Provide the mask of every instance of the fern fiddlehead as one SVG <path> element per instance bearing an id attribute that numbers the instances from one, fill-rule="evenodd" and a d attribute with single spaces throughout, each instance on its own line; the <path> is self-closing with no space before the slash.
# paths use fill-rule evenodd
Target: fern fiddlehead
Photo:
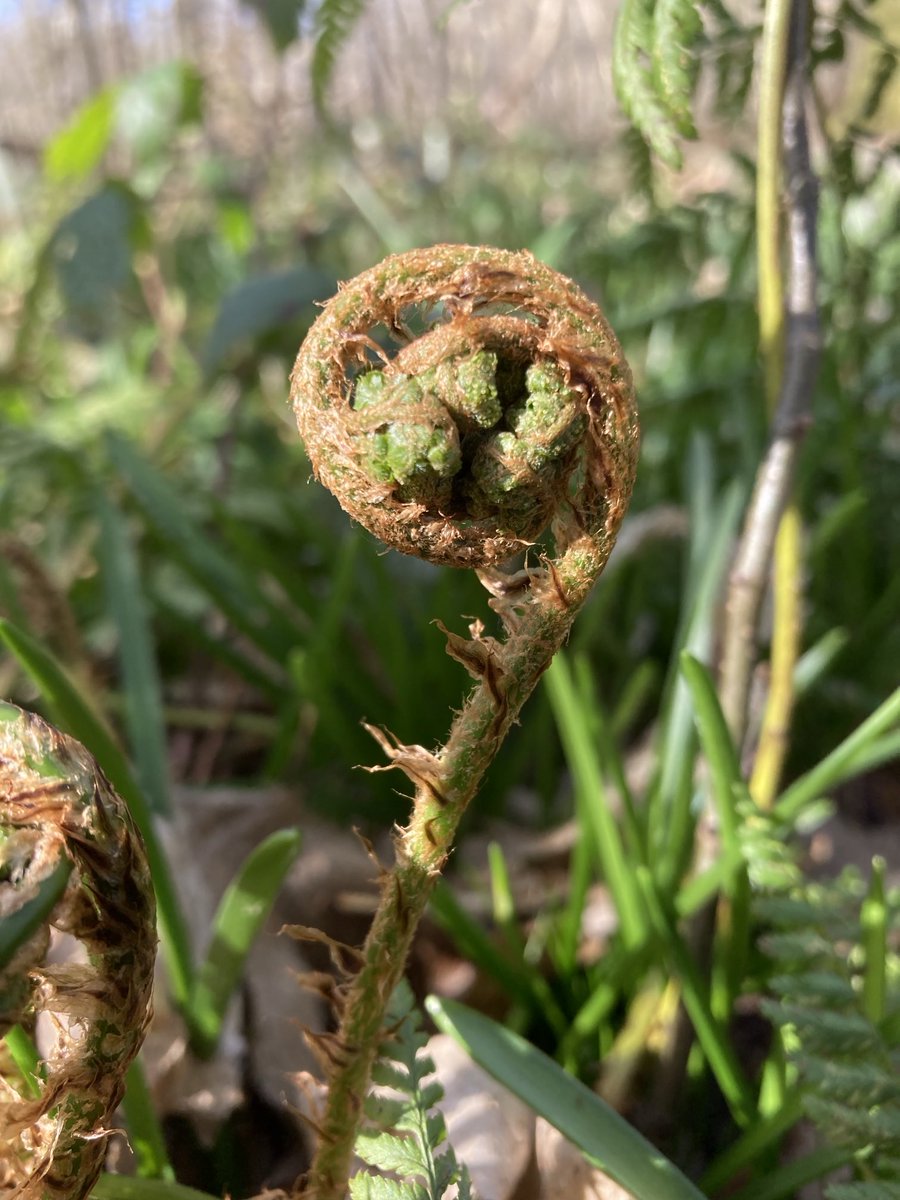
<path id="1" fill-rule="evenodd" d="M 0 1034 L 19 1022 L 32 1025 L 42 1011 L 57 1017 L 55 1035 L 40 1078 L 27 1079 L 4 1062 L 0 1068 L 0 1195 L 28 1200 L 80 1200 L 89 1193 L 102 1167 L 111 1117 L 124 1092 L 125 1073 L 139 1049 L 149 1017 L 156 938 L 154 897 L 142 844 L 124 806 L 83 746 L 11 704 L 0 705 Z M 51 965 L 45 961 L 51 927 L 78 940 L 88 960 Z"/>
<path id="2" fill-rule="evenodd" d="M 388 545 L 437 563 L 476 569 L 507 634 L 504 642 L 485 635 L 481 622 L 473 622 L 468 639 L 445 630 L 448 651 L 477 680 L 443 747 L 433 753 L 373 729 L 392 767 L 403 771 L 416 787 L 411 819 L 398 836 L 396 866 L 383 877 L 381 899 L 356 972 L 341 991 L 339 1032 L 318 1043 L 331 1083 L 307 1190 L 321 1200 L 343 1200 L 355 1130 L 384 1027 L 386 1004 L 402 974 L 415 928 L 452 847 L 457 826 L 511 725 L 561 644 L 608 558 L 631 492 L 638 448 L 638 428 L 630 370 L 602 313 L 574 284 L 527 254 L 463 246 L 438 246 L 392 257 L 347 284 L 326 307 L 302 346 L 291 381 L 296 418 L 316 474 L 335 494 L 346 511 Z M 549 528 L 555 551 L 520 571 L 501 566 Z M 399 347 L 392 357 L 383 344 L 392 337 Z"/>

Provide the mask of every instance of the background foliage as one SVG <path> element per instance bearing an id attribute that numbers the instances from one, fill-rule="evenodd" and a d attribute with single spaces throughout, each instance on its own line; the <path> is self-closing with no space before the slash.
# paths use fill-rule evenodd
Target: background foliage
<path id="1" fill-rule="evenodd" d="M 816 1006 L 816 943 L 755 942 L 760 925 L 792 926 L 779 904 L 793 887 L 811 895 L 804 873 L 759 884 L 778 896 L 751 916 L 734 879 L 724 889 L 748 930 L 715 946 L 712 990 L 692 975 L 677 921 L 700 905 L 689 886 L 705 777 L 694 761 L 725 744 L 703 722 L 703 680 L 684 669 L 681 650 L 713 664 L 729 555 L 768 435 L 757 341 L 751 93 L 759 10 L 626 0 L 616 35 L 615 73 L 631 125 L 586 138 L 584 112 L 607 97 L 611 71 L 572 69 L 564 118 L 557 99 L 578 17 L 535 3 L 533 36 L 518 21 L 507 95 L 498 95 L 487 69 L 510 34 L 496 5 L 422 5 L 400 32 L 395 6 L 372 4 L 347 43 L 362 5 L 349 0 L 313 5 L 253 2 L 234 9 L 176 4 L 170 11 L 185 54 L 166 55 L 140 24 L 94 17 L 70 24 L 69 62 L 81 62 L 83 103 L 19 126 L 43 141 L 37 172 L 11 134 L 4 155 L 17 180 L 0 250 L 0 612 L 56 656 L 121 738 L 154 812 L 170 811 L 174 783 L 285 782 L 310 807 L 375 828 L 404 810 L 388 778 L 347 772 L 373 756 L 360 716 L 424 746 L 439 742 L 463 684 L 430 622 L 484 611 L 478 584 L 467 576 L 380 553 L 320 489 L 305 486 L 309 470 L 286 403 L 288 370 L 317 301 L 387 252 L 443 240 L 527 247 L 600 298 L 637 374 L 644 433 L 642 471 L 621 546 L 569 646 L 497 763 L 473 821 L 511 813 L 541 828 L 574 814 L 581 837 L 570 866 L 570 895 L 525 932 L 502 920 L 503 858 L 494 862 L 495 924 L 487 938 L 447 889 L 435 911 L 467 955 L 498 978 L 512 1023 L 590 1084 L 627 1044 L 641 995 L 675 984 L 702 1036 L 680 1079 L 708 1120 L 701 1129 L 663 1126 L 634 1060 L 625 1094 L 673 1157 L 711 1191 L 738 1175 L 747 1195 L 792 1194 L 752 1189 L 778 1161 L 778 1109 L 798 1120 L 804 1081 L 821 1082 L 821 1043 L 805 1048 L 797 1004 Z M 787 776 L 803 780 L 891 694 L 900 661 L 900 546 L 890 514 L 900 511 L 900 321 L 900 172 L 895 49 L 899 31 L 879 8 L 846 2 L 812 14 L 812 85 L 820 194 L 820 300 L 826 347 L 796 488 L 804 525 L 804 645 Z M 813 866 L 794 841 L 826 815 L 807 808 L 851 774 L 863 779 L 841 795 L 846 818 L 883 827 L 896 818 L 897 719 L 892 709 L 876 734 L 758 828 L 742 803 L 740 763 L 724 776 L 736 853 L 770 868 L 787 840 L 807 873 Z M 777 1038 L 762 1062 L 737 1060 L 728 1025 L 750 996 L 769 990 L 774 1027 L 790 1024 L 802 1061 L 796 1072 Z M 581 907 L 595 878 L 611 887 L 624 937 L 586 963 L 581 954 Z M 884 975 L 882 1012 L 866 1011 L 875 1076 L 897 1058 L 896 965 Z M 0 692 L 46 707 L 19 655 L 0 656 Z M 249 39 L 228 87 L 203 45 L 218 29 L 223 47 Z M 851 926 L 868 892 L 850 876 L 826 895 Z M 862 1170 L 889 1178 L 899 1153 L 888 1118 L 879 1128 L 884 1173 L 867 1142 Z M 252 119 L 234 96 L 239 79 L 269 86 Z M 114 35 L 149 66 L 112 70 Z M 445 63 L 444 88 L 408 95 L 436 62 Z M 851 1007 L 872 946 L 851 972 L 840 1003 Z M 25 38 L 34 12 L 25 5 L 14 38 Z M 894 1112 L 863 1090 L 862 1108 Z"/>

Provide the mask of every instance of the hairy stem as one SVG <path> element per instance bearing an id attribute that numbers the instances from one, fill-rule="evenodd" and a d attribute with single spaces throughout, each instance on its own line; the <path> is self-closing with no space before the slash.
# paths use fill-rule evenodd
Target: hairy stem
<path id="1" fill-rule="evenodd" d="M 629 370 L 601 313 L 574 285 L 528 256 L 483 248 L 440 246 L 389 259 L 347 286 L 320 317 L 301 351 L 293 379 L 298 422 L 317 473 L 352 515 L 396 548 L 446 564 L 475 567 L 508 636 L 504 643 L 485 635 L 480 621 L 472 622 L 469 639 L 445 630 L 448 651 L 478 681 L 453 723 L 446 745 L 435 754 L 372 729 L 391 763 L 416 785 L 410 822 L 396 837 L 396 864 L 382 879 L 380 901 L 361 955 L 361 968 L 341 991 L 339 1033 L 309 1039 L 326 1066 L 330 1085 L 316 1154 L 304 1191 L 318 1200 L 343 1200 L 363 1102 L 384 1030 L 386 1006 L 403 972 L 415 930 L 453 846 L 459 823 L 518 713 L 555 655 L 608 558 L 632 488 L 638 434 Z M 499 567 L 550 524 L 556 556 L 516 572 Z M 444 314 L 419 338 L 408 338 L 406 318 L 415 303 Z M 345 374 L 360 346 L 382 358 L 381 369 L 365 371 L 348 387 Z M 397 331 L 405 343 L 392 360 L 370 336 L 375 326 Z"/>

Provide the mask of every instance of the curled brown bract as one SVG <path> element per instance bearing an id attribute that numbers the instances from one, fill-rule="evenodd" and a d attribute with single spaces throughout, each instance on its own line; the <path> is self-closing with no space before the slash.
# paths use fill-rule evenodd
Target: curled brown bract
<path id="1" fill-rule="evenodd" d="M 391 547 L 441 564 L 480 568 L 501 563 L 534 542 L 549 527 L 565 543 L 576 533 L 596 538 L 618 525 L 633 483 L 638 444 L 638 428 L 630 369 L 602 312 L 574 283 L 526 253 L 457 245 L 440 245 L 391 257 L 343 286 L 314 324 L 301 349 L 292 375 L 292 398 L 300 431 L 316 474 L 353 518 Z"/>
<path id="2" fill-rule="evenodd" d="M 13 956 L 0 964 L 0 1032 L 17 1023 L 33 1030 L 38 1013 L 49 1014 L 43 1078 L 37 1081 L 37 1096 L 7 1061 L 0 1071 L 0 1197 L 19 1200 L 80 1200 L 89 1193 L 101 1169 L 114 1111 L 124 1092 L 126 1071 L 140 1047 L 149 1017 L 156 944 L 155 903 L 143 846 L 126 808 L 86 750 L 37 717 L 0 702 L 0 923 L 20 921 L 31 911 L 28 934 Z M 66 963 L 49 963 L 46 956 L 52 929 L 70 936 L 82 948 Z"/>

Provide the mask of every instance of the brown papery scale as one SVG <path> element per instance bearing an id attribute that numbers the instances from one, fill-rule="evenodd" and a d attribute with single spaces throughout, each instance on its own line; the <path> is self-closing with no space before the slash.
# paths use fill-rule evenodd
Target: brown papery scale
<path id="1" fill-rule="evenodd" d="M 464 567 L 495 566 L 531 545 L 548 528 L 577 526 L 590 537 L 604 536 L 617 525 L 633 482 L 638 434 L 630 369 L 602 312 L 574 283 L 526 253 L 460 245 L 441 245 L 393 256 L 344 285 L 315 322 L 300 351 L 292 377 L 292 399 L 298 424 L 317 478 L 334 493 L 347 513 L 390 547 L 441 564 Z"/>

